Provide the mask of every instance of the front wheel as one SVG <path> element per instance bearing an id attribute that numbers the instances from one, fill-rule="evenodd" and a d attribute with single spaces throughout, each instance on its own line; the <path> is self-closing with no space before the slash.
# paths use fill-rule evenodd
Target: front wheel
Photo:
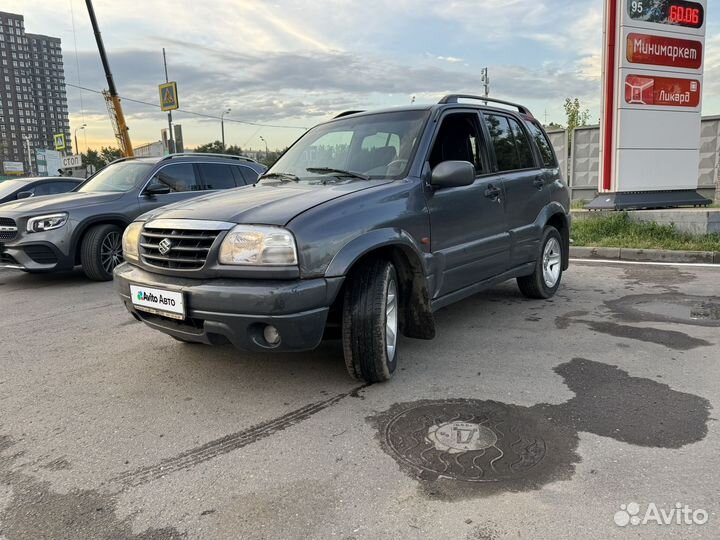
<path id="1" fill-rule="evenodd" d="M 84 272 L 89 279 L 96 281 L 109 281 L 113 279 L 113 269 L 123 261 L 122 244 L 122 231 L 118 226 L 110 224 L 93 226 L 83 238 L 81 246 L 81 264 Z"/>
<path id="2" fill-rule="evenodd" d="M 342 318 L 342 342 L 347 371 L 353 378 L 371 383 L 387 381 L 391 378 L 397 367 L 397 355 L 399 319 L 399 290 L 396 270 L 392 263 L 382 260 L 373 260 L 353 270 L 348 278 L 345 291 Z"/>
<path id="3" fill-rule="evenodd" d="M 522 294 L 529 298 L 538 299 L 548 299 L 554 296 L 560 285 L 562 277 L 563 251 L 561 235 L 555 227 L 549 226 L 544 231 L 536 264 L 533 274 L 518 278 L 517 282 Z"/>

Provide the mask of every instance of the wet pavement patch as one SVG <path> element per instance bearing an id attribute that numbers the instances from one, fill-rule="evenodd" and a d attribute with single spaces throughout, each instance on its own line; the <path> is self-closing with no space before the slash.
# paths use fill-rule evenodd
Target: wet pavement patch
<path id="1" fill-rule="evenodd" d="M 706 436 L 710 405 L 708 401 L 695 395 L 675 391 L 668 386 L 649 379 L 633 377 L 617 367 L 577 358 L 554 369 L 577 396 L 560 405 L 540 404 L 530 407 L 470 399 L 410 402 L 393 405 L 388 411 L 368 419 L 378 431 L 378 438 L 384 450 L 397 461 L 402 470 L 420 482 L 423 492 L 431 497 L 448 500 L 491 495 L 500 492 L 538 489 L 549 482 L 570 479 L 580 458 L 577 452 L 580 432 L 589 432 L 634 445 L 661 448 L 677 448 L 700 441 Z"/>
<path id="2" fill-rule="evenodd" d="M 589 328 L 597 332 L 617 337 L 642 341 L 656 344 L 676 350 L 681 350 L 685 351 L 704 346 L 712 346 L 712 343 L 702 339 L 695 338 L 682 332 L 645 327 L 639 327 L 601 321 L 591 321 L 579 320 L 589 326 Z"/>
<path id="3" fill-rule="evenodd" d="M 630 286 L 635 286 L 646 288 L 649 286 L 671 290 L 675 290 L 678 286 L 697 279 L 694 274 L 681 271 L 678 267 L 666 266 L 636 265 L 630 265 L 628 266 L 622 266 L 624 273 L 624 278 Z"/>
<path id="4" fill-rule="evenodd" d="M 563 377 L 566 385 L 577 395 L 564 404 L 547 407 L 558 411 L 553 415 L 556 421 L 570 424 L 579 431 L 588 432 L 638 446 L 675 449 L 700 441 L 707 435 L 707 423 L 709 419 L 710 403 L 705 399 L 695 395 L 674 390 L 667 385 L 647 378 L 633 377 L 619 368 L 602 363 L 577 358 L 569 362 L 556 367 L 554 371 Z"/>
<path id="5" fill-rule="evenodd" d="M 670 293 L 671 294 L 645 295 L 632 295 L 605 302 L 606 306 L 614 312 L 617 317 L 624 321 L 641 322 L 664 322 L 707 327 L 720 327 L 720 297 L 698 296 Z"/>
<path id="6" fill-rule="evenodd" d="M 118 493 L 87 489 L 75 490 L 65 493 L 54 492 L 48 481 L 39 481 L 22 472 L 20 467 L 15 464 L 16 456 L 11 454 L 13 445 L 10 438 L 0 435 L 0 483 L 12 488 L 11 499 L 5 508 L 0 511 L 0 538 L 8 540 L 53 540 L 62 539 L 85 540 L 105 539 L 110 540 L 180 540 L 187 536 L 171 527 L 163 528 L 151 528 L 136 534 L 132 530 L 132 516 L 120 520 L 116 513 L 116 508 Z"/>

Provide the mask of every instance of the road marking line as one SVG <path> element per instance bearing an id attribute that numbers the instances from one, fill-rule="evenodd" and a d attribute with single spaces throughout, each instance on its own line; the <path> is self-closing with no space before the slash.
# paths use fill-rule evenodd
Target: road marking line
<path id="1" fill-rule="evenodd" d="M 695 267 L 720 269 L 720 265 L 716 264 L 700 263 L 678 263 L 666 262 L 636 261 L 614 260 L 594 259 L 574 258 L 570 258 L 570 262 L 588 262 L 593 263 L 614 264 L 637 265 L 666 266 Z"/>

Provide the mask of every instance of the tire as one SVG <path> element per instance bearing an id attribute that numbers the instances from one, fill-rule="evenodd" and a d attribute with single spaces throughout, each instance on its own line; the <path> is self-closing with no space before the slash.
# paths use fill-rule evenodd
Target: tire
<path id="1" fill-rule="evenodd" d="M 544 230 L 534 271 L 532 275 L 516 278 L 519 288 L 523 295 L 532 299 L 549 299 L 555 295 L 560 285 L 562 277 L 563 245 L 561 235 L 555 227 L 549 226 Z"/>
<path id="2" fill-rule="evenodd" d="M 114 268 L 123 261 L 122 252 L 122 229 L 115 225 L 109 224 L 93 226 L 85 235 L 81 244 L 81 264 L 84 272 L 89 279 L 96 281 L 112 281 Z"/>
<path id="3" fill-rule="evenodd" d="M 351 377 L 370 383 L 382 382 L 390 379 L 397 368 L 397 349 L 399 333 L 399 290 L 396 269 L 390 262 L 378 259 L 370 261 L 353 270 L 348 277 L 343 302 L 342 325 L 342 344 L 347 370 Z"/>

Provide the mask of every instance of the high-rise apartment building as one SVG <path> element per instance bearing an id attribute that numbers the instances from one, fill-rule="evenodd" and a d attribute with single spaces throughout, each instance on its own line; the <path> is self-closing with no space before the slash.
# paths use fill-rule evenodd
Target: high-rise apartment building
<path id="1" fill-rule="evenodd" d="M 53 135 L 64 133 L 68 152 L 72 151 L 61 44 L 60 38 L 25 33 L 23 15 L 0 12 L 0 160 L 24 162 L 25 172 L 37 172 L 35 161 L 35 149 L 54 148 Z M 28 163 L 28 146 L 30 150 L 30 163 Z"/>

